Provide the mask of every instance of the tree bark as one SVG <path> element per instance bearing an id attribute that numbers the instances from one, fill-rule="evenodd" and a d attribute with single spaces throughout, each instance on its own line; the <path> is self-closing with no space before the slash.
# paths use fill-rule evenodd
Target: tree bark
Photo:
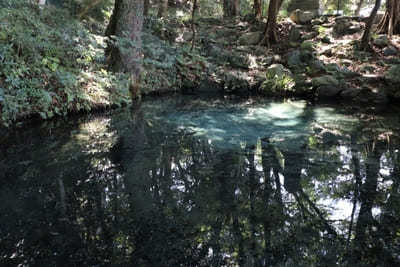
<path id="1" fill-rule="evenodd" d="M 360 12 L 363 4 L 364 4 L 364 0 L 359 0 L 359 1 L 356 8 L 355 12 L 355 16 L 360 16 Z"/>
<path id="2" fill-rule="evenodd" d="M 367 22 L 366 27 L 363 34 L 361 41 L 361 45 L 360 46 L 361 50 L 367 50 L 369 47 L 369 43 L 371 31 L 372 26 L 376 16 L 381 4 L 381 0 L 376 0 L 375 3 L 375 5 Z"/>
<path id="3" fill-rule="evenodd" d="M 165 18 L 167 14 L 168 6 L 168 0 L 159 0 L 159 2 L 158 17 L 160 18 L 164 17 Z"/>
<path id="4" fill-rule="evenodd" d="M 386 11 L 384 16 L 380 22 L 378 26 L 378 32 L 381 33 L 385 33 L 389 35 L 390 37 L 394 34 L 400 34 L 400 1 L 396 0 L 387 0 L 386 5 Z"/>
<path id="5" fill-rule="evenodd" d="M 239 15 L 239 0 L 224 0 L 223 3 L 223 9 L 224 17 L 234 17 L 238 15 Z"/>
<path id="6" fill-rule="evenodd" d="M 144 12 L 143 10 L 144 16 L 148 16 L 149 12 L 150 4 L 150 0 L 144 0 Z"/>
<path id="7" fill-rule="evenodd" d="M 125 38 L 130 42 L 127 46 L 123 48 L 116 46 L 112 43 L 109 43 L 106 53 L 109 59 L 109 65 L 113 70 L 125 72 L 129 74 L 130 80 L 129 90 L 133 99 L 139 96 L 140 83 L 141 63 L 142 56 L 141 49 L 141 38 L 143 23 L 143 16 L 144 0 L 116 0 L 114 10 L 109 24 L 106 31 L 106 37 L 116 36 L 118 38 Z"/>
<path id="8" fill-rule="evenodd" d="M 192 43 L 190 52 L 191 51 L 192 51 L 194 47 L 195 43 L 196 32 L 195 31 L 195 23 L 194 21 L 195 17 L 195 13 L 198 6 L 197 4 L 197 0 L 194 0 L 192 10 L 192 15 L 191 13 L 192 19 L 191 23 L 192 35 Z"/>
<path id="9" fill-rule="evenodd" d="M 277 20 L 277 16 L 280 8 L 284 0 L 271 0 L 269 4 L 268 13 L 268 18 L 266 26 L 263 37 L 260 43 L 260 44 L 269 46 L 272 44 L 276 44 L 278 41 L 277 33 L 276 32 Z"/>
<path id="10" fill-rule="evenodd" d="M 262 0 L 254 0 L 254 15 L 257 20 L 259 20 L 261 18 L 262 14 Z"/>

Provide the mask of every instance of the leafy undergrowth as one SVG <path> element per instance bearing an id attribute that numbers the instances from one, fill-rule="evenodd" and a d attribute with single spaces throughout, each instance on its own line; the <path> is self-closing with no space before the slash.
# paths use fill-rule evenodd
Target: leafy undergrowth
<path id="1" fill-rule="evenodd" d="M 116 74 L 108 72 L 104 64 L 104 51 L 105 43 L 103 37 L 92 34 L 63 10 L 49 7 L 41 9 L 37 6 L 26 4 L 1 7 L 0 15 L 0 124 L 8 126 L 18 120 L 28 116 L 39 115 L 44 119 L 59 115 L 65 115 L 70 112 L 89 111 L 93 109 L 126 104 L 129 100 L 129 94 L 127 88 L 127 78 L 122 74 Z"/>

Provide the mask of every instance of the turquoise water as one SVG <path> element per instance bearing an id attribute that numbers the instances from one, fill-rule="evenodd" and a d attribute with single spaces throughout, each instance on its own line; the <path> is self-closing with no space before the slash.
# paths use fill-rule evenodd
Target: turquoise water
<path id="1" fill-rule="evenodd" d="M 400 176 L 399 137 L 400 121 L 397 111 L 388 107 L 385 114 L 368 114 L 351 108 L 326 105 L 312 105 L 304 101 L 271 102 L 263 100 L 236 100 L 183 97 L 167 98 L 146 100 L 130 109 L 118 110 L 108 113 L 48 122 L 19 129 L 0 139 L 0 261 L 1 265 L 52 266 L 110 266 L 356 266 L 397 266 L 400 260 Z"/>

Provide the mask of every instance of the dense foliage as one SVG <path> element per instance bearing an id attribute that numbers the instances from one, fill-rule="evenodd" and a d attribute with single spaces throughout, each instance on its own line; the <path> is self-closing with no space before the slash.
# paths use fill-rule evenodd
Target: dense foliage
<path id="1" fill-rule="evenodd" d="M 16 1 L 11 4 L 3 3 L 4 8 L 0 9 L 0 58 L 2 67 L 0 71 L 0 103 L 1 119 L 6 125 L 22 116 L 36 114 L 44 118 L 51 117 L 57 114 L 64 115 L 69 111 L 90 110 L 100 104 L 104 105 L 121 104 L 127 100 L 126 93 L 119 85 L 122 81 L 102 68 L 104 57 L 104 41 L 102 37 L 93 35 L 63 9 L 49 8 L 42 9 L 37 6 L 27 4 L 22 1 Z"/>

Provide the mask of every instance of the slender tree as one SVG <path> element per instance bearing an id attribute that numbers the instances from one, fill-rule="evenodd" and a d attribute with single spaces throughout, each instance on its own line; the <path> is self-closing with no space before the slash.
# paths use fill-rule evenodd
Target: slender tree
<path id="1" fill-rule="evenodd" d="M 150 4 L 150 0 L 144 0 L 144 16 L 148 16 L 149 12 Z"/>
<path id="2" fill-rule="evenodd" d="M 378 32 L 383 33 L 387 33 L 390 37 L 394 34 L 400 34 L 400 1 L 398 0 L 387 0 L 386 3 L 386 11 L 384 16 L 378 26 Z"/>
<path id="3" fill-rule="evenodd" d="M 143 24 L 143 16 L 144 0 L 116 0 L 112 16 L 106 31 L 106 35 L 110 38 L 114 37 L 126 39 L 129 41 L 128 47 L 121 48 L 113 43 L 109 43 L 106 53 L 109 60 L 110 67 L 116 71 L 122 71 L 128 73 L 130 77 L 130 83 L 129 88 L 132 98 L 139 97 L 141 65 L 141 36 Z"/>
<path id="4" fill-rule="evenodd" d="M 253 4 L 254 11 L 254 15 L 256 19 L 260 19 L 262 15 L 262 0 L 254 0 L 254 6 Z"/>
<path id="5" fill-rule="evenodd" d="M 374 7 L 368 20 L 361 40 L 361 44 L 360 46 L 361 50 L 367 50 L 369 47 L 369 43 L 372 26 L 376 16 L 381 4 L 381 0 L 376 0 L 375 3 Z"/>
<path id="6" fill-rule="evenodd" d="M 276 33 L 277 23 L 277 19 L 278 13 L 282 4 L 284 0 L 271 0 L 269 4 L 268 13 L 268 17 L 266 26 L 264 32 L 263 37 L 260 43 L 261 44 L 269 46 L 269 45 L 274 44 L 278 42 L 277 31 Z"/>
<path id="7" fill-rule="evenodd" d="M 239 4 L 240 4 L 239 0 L 223 0 L 223 9 L 224 17 L 234 17 L 238 15 L 239 15 Z"/>
<path id="8" fill-rule="evenodd" d="M 365 0 L 359 0 L 359 1 L 356 8 L 355 12 L 355 16 L 359 16 L 360 14 L 360 13 L 362 6 L 363 5 Z"/>

